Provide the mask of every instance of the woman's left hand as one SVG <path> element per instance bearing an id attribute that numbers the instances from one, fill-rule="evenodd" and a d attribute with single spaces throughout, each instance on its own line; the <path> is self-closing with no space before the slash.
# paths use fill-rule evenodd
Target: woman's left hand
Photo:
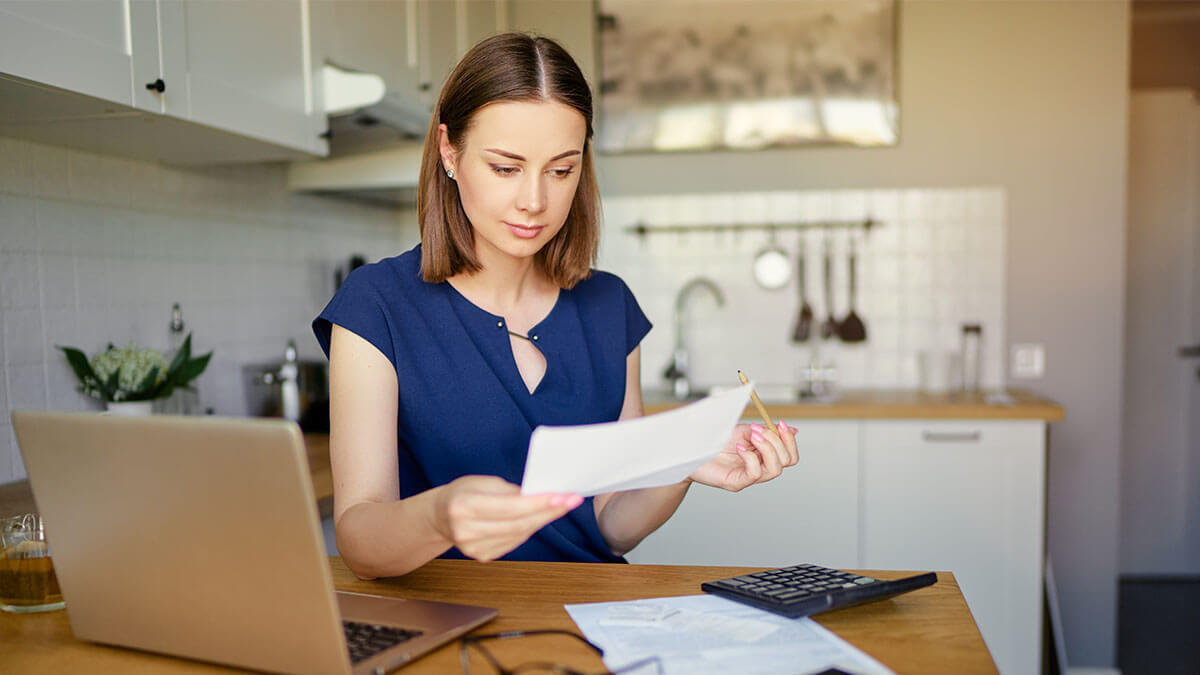
<path id="1" fill-rule="evenodd" d="M 781 421 L 776 424 L 778 436 L 759 424 L 739 424 L 721 453 L 695 471 L 689 478 L 695 482 L 736 492 L 750 485 L 771 480 L 780 475 L 784 468 L 798 464 L 798 452 L 795 439 L 797 431 Z"/>

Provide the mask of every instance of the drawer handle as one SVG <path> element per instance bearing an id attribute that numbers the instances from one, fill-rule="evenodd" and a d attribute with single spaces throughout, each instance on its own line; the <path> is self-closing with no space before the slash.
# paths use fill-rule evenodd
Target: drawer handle
<path id="1" fill-rule="evenodd" d="M 967 432 L 939 432 L 923 431 L 923 439 L 927 442 L 977 442 L 981 440 L 981 431 Z"/>

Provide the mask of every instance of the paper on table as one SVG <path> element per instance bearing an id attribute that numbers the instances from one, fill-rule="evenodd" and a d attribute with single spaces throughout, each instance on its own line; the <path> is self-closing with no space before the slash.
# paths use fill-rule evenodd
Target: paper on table
<path id="1" fill-rule="evenodd" d="M 752 384 L 748 383 L 670 411 L 626 421 L 563 427 L 538 427 L 532 434 L 521 490 L 521 494 L 558 493 L 575 493 L 585 497 L 615 491 L 667 485 L 681 481 L 723 449 L 748 402 Z"/>
<path id="2" fill-rule="evenodd" d="M 697 595 L 628 601 L 566 605 L 565 609 L 584 635 L 603 649 L 605 665 L 614 670 L 649 656 L 659 656 L 664 674 L 713 675 L 735 672 L 741 675 L 788 673 L 818 673 L 834 667 L 848 673 L 867 675 L 892 675 L 892 671 L 810 619 L 790 619 L 710 595 Z M 655 624 L 635 624 L 611 620 L 626 613 L 625 605 L 637 604 L 642 612 L 654 607 L 666 617 Z"/>

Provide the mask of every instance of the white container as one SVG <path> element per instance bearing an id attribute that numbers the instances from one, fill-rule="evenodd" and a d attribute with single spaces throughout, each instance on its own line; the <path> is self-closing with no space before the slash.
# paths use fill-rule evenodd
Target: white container
<path id="1" fill-rule="evenodd" d="M 958 352 L 947 350 L 924 350 L 917 353 L 918 364 L 919 390 L 929 393 L 946 393 L 961 386 L 961 356 Z"/>

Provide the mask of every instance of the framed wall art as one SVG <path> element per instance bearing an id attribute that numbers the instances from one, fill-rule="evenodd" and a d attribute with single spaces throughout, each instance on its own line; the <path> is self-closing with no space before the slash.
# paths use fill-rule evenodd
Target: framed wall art
<path id="1" fill-rule="evenodd" d="M 898 137 L 898 110 L 896 94 L 896 0 L 597 0 L 600 98 L 596 148 L 606 153 L 732 149 L 737 150 L 835 144 L 867 146 L 896 145 Z"/>

